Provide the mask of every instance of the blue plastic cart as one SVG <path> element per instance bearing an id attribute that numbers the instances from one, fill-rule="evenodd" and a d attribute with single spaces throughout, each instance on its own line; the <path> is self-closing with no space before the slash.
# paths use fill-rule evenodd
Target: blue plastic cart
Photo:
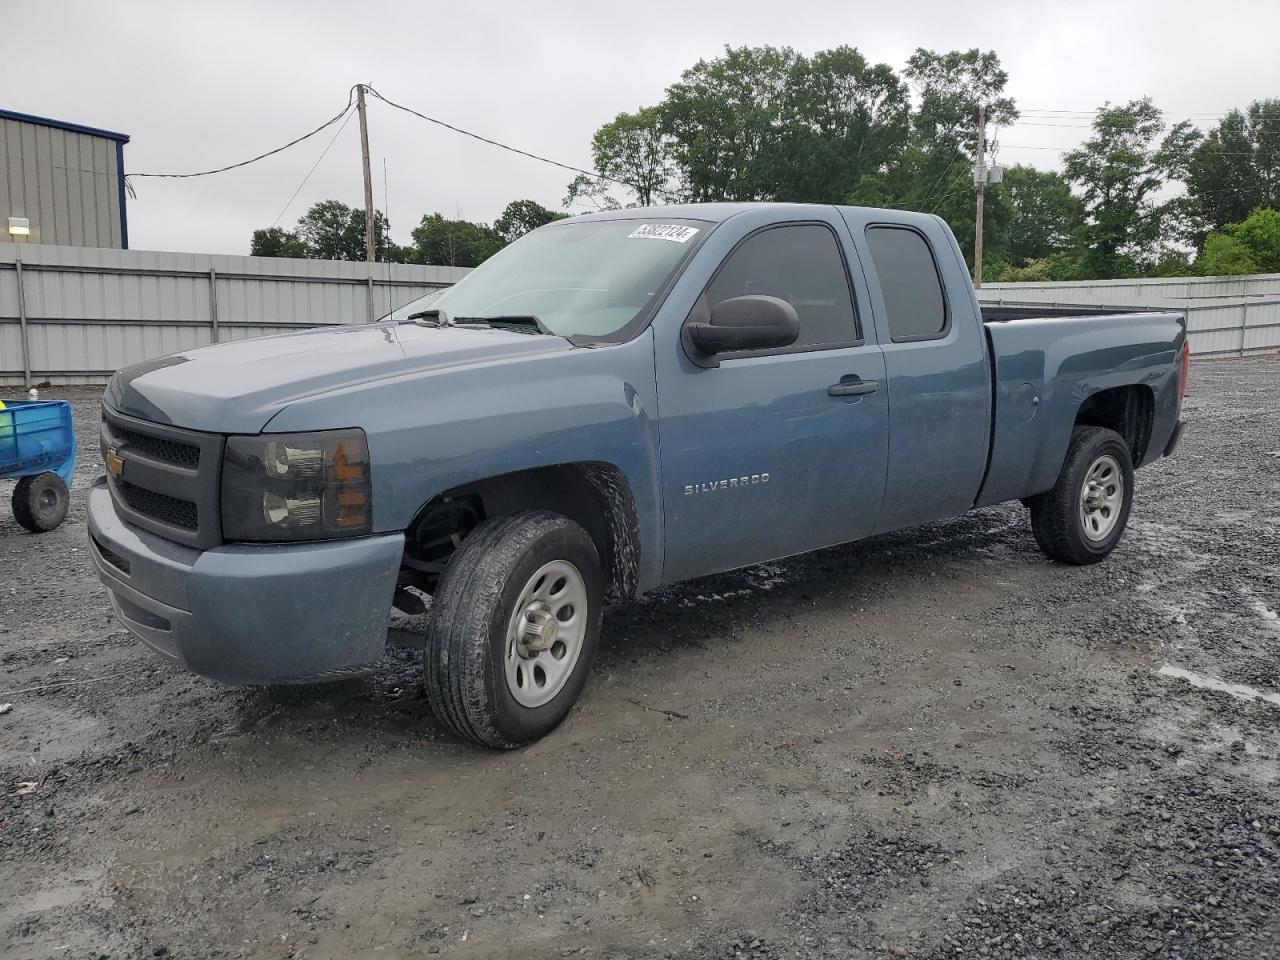
<path id="1" fill-rule="evenodd" d="M 70 402 L 61 401 L 14 400 L 4 402 L 0 414 L 0 479 L 18 479 L 12 500 L 13 513 L 19 524 L 34 533 L 55 529 L 66 516 L 69 503 L 68 484 L 75 469 L 76 443 Z"/>

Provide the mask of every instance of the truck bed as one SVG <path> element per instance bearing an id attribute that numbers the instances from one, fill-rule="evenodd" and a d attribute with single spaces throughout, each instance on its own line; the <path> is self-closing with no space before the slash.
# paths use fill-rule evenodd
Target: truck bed
<path id="1" fill-rule="evenodd" d="M 1180 313 L 1110 309 L 1027 306 L 981 308 L 992 371 L 994 405 L 990 461 L 977 506 L 1038 494 L 1052 487 L 1062 463 L 1082 400 L 1101 392 L 1136 384 L 1145 393 L 1143 417 L 1149 419 L 1148 450 L 1162 451 L 1176 423 L 1179 403 L 1176 382 L 1179 352 L 1185 339 L 1184 318 Z"/>

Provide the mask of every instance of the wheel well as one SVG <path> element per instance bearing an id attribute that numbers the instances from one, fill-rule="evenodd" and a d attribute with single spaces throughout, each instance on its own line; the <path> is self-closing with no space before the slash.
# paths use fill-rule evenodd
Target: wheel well
<path id="1" fill-rule="evenodd" d="M 1100 391 L 1091 395 L 1084 401 L 1075 418 L 1076 425 L 1089 425 L 1109 428 L 1119 433 L 1128 446 L 1135 466 L 1142 464 L 1151 433 L 1154 410 L 1154 394 L 1151 388 L 1143 385 L 1129 385 Z"/>
<path id="2" fill-rule="evenodd" d="M 406 531 L 405 553 L 399 582 L 432 593 L 455 549 L 478 524 L 487 519 L 525 510 L 544 509 L 559 513 L 579 523 L 593 539 L 609 579 L 609 595 L 622 599 L 636 594 L 640 551 L 639 524 L 631 490 L 623 472 L 609 463 L 579 462 L 523 470 L 488 478 L 450 489 L 433 498 L 420 509 Z"/>

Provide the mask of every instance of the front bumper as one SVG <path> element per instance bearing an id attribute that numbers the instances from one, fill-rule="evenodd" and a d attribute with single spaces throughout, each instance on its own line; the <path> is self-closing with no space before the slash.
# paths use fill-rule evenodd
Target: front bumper
<path id="1" fill-rule="evenodd" d="M 120 621 L 146 644 L 177 665 L 221 681 L 248 684 L 303 682 L 337 678 L 371 665 L 383 655 L 391 605 L 403 549 L 402 533 L 317 543 L 268 545 L 230 544 L 203 551 L 183 546 L 125 523 L 117 514 L 104 478 L 92 485 L 88 499 L 90 555 Z"/>

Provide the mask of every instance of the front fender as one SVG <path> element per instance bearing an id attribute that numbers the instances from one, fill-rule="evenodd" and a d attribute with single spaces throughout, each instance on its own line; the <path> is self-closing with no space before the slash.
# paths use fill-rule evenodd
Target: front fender
<path id="1" fill-rule="evenodd" d="M 571 462 L 604 462 L 618 467 L 631 487 L 640 533 L 639 589 L 656 586 L 661 574 L 662 523 L 660 501 L 656 385 L 651 331 L 646 331 L 628 343 L 592 348 L 569 347 L 558 351 L 365 384 L 292 403 L 270 422 L 270 432 L 307 431 L 359 425 L 368 435 L 374 496 L 374 532 L 404 531 L 423 504 L 445 490 L 516 471 Z"/>

